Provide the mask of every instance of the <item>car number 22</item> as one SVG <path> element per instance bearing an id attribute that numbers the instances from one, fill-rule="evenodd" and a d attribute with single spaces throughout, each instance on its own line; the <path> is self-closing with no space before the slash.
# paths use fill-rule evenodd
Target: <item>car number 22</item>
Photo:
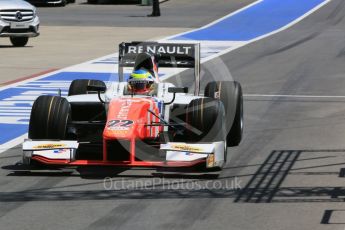
<path id="1" fill-rule="evenodd" d="M 107 127 L 113 129 L 117 129 L 115 128 L 122 129 L 128 129 L 133 125 L 134 121 L 130 120 L 112 120 L 108 122 Z"/>

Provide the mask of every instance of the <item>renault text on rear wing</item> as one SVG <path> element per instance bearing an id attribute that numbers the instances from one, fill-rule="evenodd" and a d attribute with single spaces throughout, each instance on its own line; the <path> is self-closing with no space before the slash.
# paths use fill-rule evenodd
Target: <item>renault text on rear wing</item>
<path id="1" fill-rule="evenodd" d="M 133 67 L 135 63 L 135 60 L 138 54 L 147 52 L 148 53 L 155 55 L 156 60 L 160 68 L 164 67 L 169 68 L 193 68 L 195 77 L 195 95 L 199 95 L 200 83 L 200 43 L 169 43 L 147 42 L 124 42 L 119 45 L 119 69 L 118 73 L 120 82 L 124 81 L 123 69 L 126 67 Z"/>
<path id="2" fill-rule="evenodd" d="M 132 67 L 136 58 L 137 54 L 146 52 L 155 55 L 158 63 L 159 67 L 182 68 L 195 68 L 195 64 L 199 61 L 199 44 L 183 43 L 168 43 L 146 42 L 133 42 L 129 43 L 121 43 L 119 47 L 119 65 L 123 67 Z"/>

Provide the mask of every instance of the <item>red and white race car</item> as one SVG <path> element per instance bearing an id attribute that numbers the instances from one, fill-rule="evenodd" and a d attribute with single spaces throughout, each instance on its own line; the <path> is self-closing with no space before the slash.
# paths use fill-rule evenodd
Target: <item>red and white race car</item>
<path id="1" fill-rule="evenodd" d="M 46 95 L 38 97 L 32 108 L 29 129 L 29 138 L 23 144 L 23 163 L 28 165 L 34 163 L 65 166 L 83 166 L 91 165 L 104 166 L 149 167 L 184 167 L 201 166 L 206 169 L 211 168 L 221 169 L 227 158 L 227 148 L 238 145 L 241 141 L 243 128 L 243 101 L 241 87 L 239 83 L 232 81 L 214 81 L 207 84 L 201 96 L 200 89 L 200 44 L 182 44 L 147 42 L 120 43 L 119 58 L 119 81 L 106 83 L 99 80 L 78 79 L 72 82 L 69 89 L 68 97 Z M 157 65 L 161 68 L 194 68 L 194 93 L 188 93 L 189 89 L 185 87 L 177 87 L 173 84 L 164 82 L 155 84 L 154 91 L 148 95 L 135 95 L 129 92 L 125 79 L 124 68 L 144 68 L 151 71 L 157 77 Z"/>

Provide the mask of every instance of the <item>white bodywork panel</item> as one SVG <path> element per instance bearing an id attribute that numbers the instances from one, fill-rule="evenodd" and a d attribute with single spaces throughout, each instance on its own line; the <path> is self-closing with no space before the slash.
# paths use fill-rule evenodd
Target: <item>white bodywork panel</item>
<path id="1" fill-rule="evenodd" d="M 128 95 L 126 92 L 127 86 L 127 82 L 113 82 L 110 84 L 108 84 L 107 91 L 100 95 L 103 100 L 107 102 L 114 98 L 124 98 L 129 97 L 127 98 L 136 97 L 142 98 L 149 97 L 154 97 L 161 101 L 165 103 L 171 102 L 173 98 L 173 93 L 169 93 L 168 90 L 169 87 L 176 87 L 170 83 L 157 83 L 155 91 L 153 95 Z M 163 115 L 165 120 L 169 120 L 169 115 L 170 107 L 174 104 L 188 104 L 194 99 L 202 97 L 200 96 L 195 96 L 191 94 L 177 93 L 175 99 L 173 103 L 165 106 L 164 111 L 165 111 Z M 76 95 L 67 97 L 67 99 L 70 103 L 95 102 L 99 102 L 98 94 L 90 94 Z"/>
<path id="2" fill-rule="evenodd" d="M 221 142 L 191 144 L 187 143 L 179 142 L 169 142 L 165 144 L 161 144 L 160 149 L 166 151 L 166 161 L 192 161 L 206 158 L 206 166 L 210 168 L 215 167 L 222 167 L 224 163 L 225 144 L 222 140 Z"/>
<path id="3" fill-rule="evenodd" d="M 25 140 L 23 144 L 23 151 L 24 157 L 30 158 L 33 156 L 41 156 L 50 159 L 60 159 L 73 160 L 75 155 L 75 153 L 79 145 L 80 144 L 76 141 L 39 141 Z"/>

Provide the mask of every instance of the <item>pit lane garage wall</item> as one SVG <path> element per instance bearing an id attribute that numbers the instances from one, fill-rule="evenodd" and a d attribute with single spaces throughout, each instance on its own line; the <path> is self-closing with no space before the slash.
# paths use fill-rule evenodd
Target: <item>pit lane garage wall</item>
<path id="1" fill-rule="evenodd" d="M 204 62 L 245 45 L 279 32 L 297 23 L 332 0 L 260 0 L 248 6 L 230 14 L 201 28 L 166 38 L 165 41 L 178 42 L 185 42 L 196 41 L 201 43 L 201 62 Z M 26 136 L 32 104 L 39 95 L 48 94 L 57 94 L 60 88 L 62 95 L 67 95 L 68 88 L 71 81 L 78 78 L 95 79 L 106 81 L 114 81 L 118 80 L 117 69 L 118 57 L 116 53 L 77 65 L 45 74 L 0 88 L 0 153 L 21 143 Z M 176 73 L 176 70 L 161 69 L 160 76 L 163 80 Z"/>

